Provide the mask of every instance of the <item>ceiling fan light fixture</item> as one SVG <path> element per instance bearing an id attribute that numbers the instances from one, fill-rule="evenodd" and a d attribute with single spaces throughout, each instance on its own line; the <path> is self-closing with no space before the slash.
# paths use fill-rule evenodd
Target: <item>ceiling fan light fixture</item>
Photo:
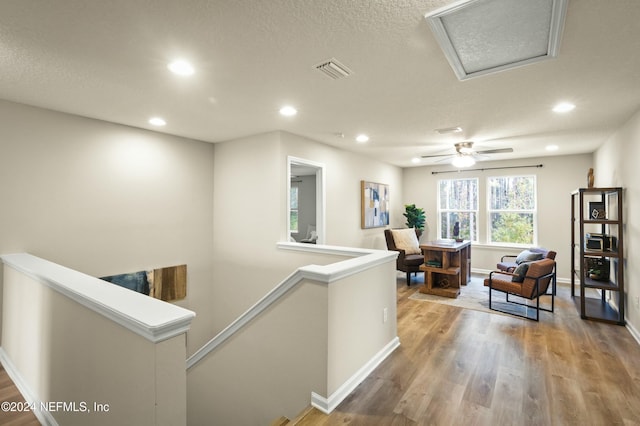
<path id="1" fill-rule="evenodd" d="M 455 144 L 455 146 L 457 153 L 469 155 L 474 153 L 473 145 L 473 141 L 466 141 L 464 142 L 460 142 Z"/>
<path id="2" fill-rule="evenodd" d="M 470 154 L 474 152 L 472 148 L 468 147 L 463 147 L 460 149 L 460 153 L 465 154 Z"/>
<path id="3" fill-rule="evenodd" d="M 472 166 L 475 164 L 475 159 L 470 155 L 457 155 L 452 159 L 451 164 L 455 167 L 460 168 L 464 168 Z"/>

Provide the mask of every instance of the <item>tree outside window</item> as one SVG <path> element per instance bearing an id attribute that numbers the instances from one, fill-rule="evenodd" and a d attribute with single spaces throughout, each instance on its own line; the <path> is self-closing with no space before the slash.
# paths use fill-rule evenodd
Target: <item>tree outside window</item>
<path id="1" fill-rule="evenodd" d="M 489 232 L 488 239 L 490 243 L 505 244 L 536 245 L 537 210 L 536 205 L 536 181 L 535 176 L 505 176 L 488 178 Z"/>
<path id="2" fill-rule="evenodd" d="M 290 232 L 297 233 L 298 231 L 298 186 L 291 186 L 290 189 Z"/>
<path id="3" fill-rule="evenodd" d="M 478 228 L 477 224 L 478 210 L 478 178 L 471 178 L 469 179 L 458 179 L 440 180 L 438 187 L 438 200 L 439 232 L 440 238 L 449 239 L 454 238 L 453 233 L 453 229 L 456 222 L 459 222 L 460 230 L 460 238 L 477 242 L 478 240 Z"/>

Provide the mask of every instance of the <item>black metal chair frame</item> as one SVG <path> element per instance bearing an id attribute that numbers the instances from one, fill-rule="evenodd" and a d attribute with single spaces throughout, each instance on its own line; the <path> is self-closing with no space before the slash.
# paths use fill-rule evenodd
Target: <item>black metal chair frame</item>
<path id="1" fill-rule="evenodd" d="M 514 275 L 503 271 L 492 271 L 489 276 L 489 308 L 496 311 L 535 321 L 539 321 L 539 311 L 554 312 L 554 301 L 556 293 L 556 281 L 555 264 L 554 269 L 549 273 L 536 278 L 535 287 L 534 287 L 536 303 L 535 308 L 535 316 L 533 317 L 526 314 L 529 308 L 533 308 L 535 307 L 525 303 L 510 300 L 508 298 L 510 294 L 516 296 L 529 300 L 533 300 L 533 299 L 514 292 L 507 292 L 501 289 L 494 289 L 492 286 L 492 280 L 494 272 L 504 275 Z M 492 307 L 492 290 L 498 291 L 506 294 L 506 302 L 526 307 L 525 314 L 520 314 L 514 311 L 503 310 Z M 547 278 L 551 278 L 551 284 L 543 294 L 539 294 L 539 289 L 540 281 Z M 540 296 L 551 296 L 551 308 L 549 309 L 540 306 Z M 550 287 L 552 289 L 551 293 L 548 293 Z"/>

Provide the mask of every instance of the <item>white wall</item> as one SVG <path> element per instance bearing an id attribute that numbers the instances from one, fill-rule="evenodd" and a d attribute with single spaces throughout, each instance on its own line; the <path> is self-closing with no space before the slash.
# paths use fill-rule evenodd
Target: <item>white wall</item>
<path id="1" fill-rule="evenodd" d="M 283 415 L 293 418 L 309 404 L 312 391 L 323 393 L 326 389 L 327 365 L 327 284 L 305 281 L 288 293 L 260 316 L 253 320 L 250 327 L 246 327 L 188 371 L 187 425 L 265 425 Z"/>
<path id="2" fill-rule="evenodd" d="M 379 249 L 386 249 L 383 231 L 379 228 L 363 230 L 360 223 L 361 209 L 361 193 L 360 184 L 361 180 L 389 184 L 391 200 L 390 217 L 391 227 L 400 227 L 404 223 L 402 198 L 403 199 L 402 169 L 356 154 L 335 148 L 295 135 L 283 132 L 281 136 L 283 152 L 287 155 L 322 163 L 326 166 L 326 220 L 327 224 L 326 244 Z"/>
<path id="3" fill-rule="evenodd" d="M 190 350 L 194 350 L 211 337 L 210 295 L 212 278 L 213 146 L 209 144 L 4 101 L 0 102 L 0 253 L 27 252 L 94 276 L 102 276 L 158 267 L 187 264 L 188 270 L 187 298 L 176 303 L 198 313 L 188 337 Z"/>
<path id="4" fill-rule="evenodd" d="M 521 174 L 536 175 L 538 200 L 538 245 L 557 251 L 558 275 L 559 279 L 570 280 L 570 225 L 571 191 L 586 184 L 588 170 L 592 165 L 592 155 L 584 155 L 558 156 L 505 161 L 483 162 L 472 168 L 513 167 L 513 166 L 542 164 L 543 168 L 532 168 L 474 171 L 462 171 L 454 173 L 434 174 L 431 172 L 452 169 L 445 167 L 417 167 L 404 169 L 404 204 L 414 204 L 425 209 L 427 221 L 426 231 L 420 241 L 427 241 L 437 239 L 437 184 L 440 179 L 478 177 L 480 189 L 479 197 L 480 211 L 484 211 L 486 204 L 486 181 L 487 177 Z M 502 247 L 491 247 L 486 245 L 487 224 L 484 220 L 486 215 L 480 214 L 479 232 L 480 244 L 472 246 L 472 269 L 493 270 L 502 254 L 517 253 L 522 249 L 513 249 Z"/>
<path id="5" fill-rule="evenodd" d="M 381 229 L 360 230 L 360 179 L 389 183 L 392 191 L 392 225 L 400 227 L 403 221 L 401 169 L 287 133 L 276 132 L 215 145 L 0 100 L 0 201 L 0 253 L 27 252 L 94 276 L 100 276 L 180 264 L 188 265 L 187 299 L 175 303 L 198 313 L 188 335 L 188 353 L 192 353 L 298 266 L 309 258 L 276 252 L 275 243 L 286 237 L 287 156 L 294 156 L 326 164 L 327 244 L 374 248 L 385 248 Z"/>
<path id="6" fill-rule="evenodd" d="M 397 305 L 395 260 L 338 282 L 329 284 L 328 306 L 329 310 L 327 319 L 329 326 L 327 396 L 336 392 L 360 368 L 371 360 L 373 356 L 397 337 Z M 386 319 L 383 313 L 386 309 Z"/>
<path id="7" fill-rule="evenodd" d="M 368 180 L 390 184 L 392 192 L 392 226 L 402 225 L 402 169 L 293 135 L 277 132 L 214 145 L 4 101 L 0 101 L 0 201 L 0 253 L 27 252 L 94 276 L 100 276 L 185 263 L 188 267 L 187 299 L 176 303 L 198 313 L 187 337 L 187 354 L 191 354 L 296 268 L 310 263 L 327 264 L 337 261 L 336 256 L 294 253 L 276 249 L 275 243 L 287 239 L 286 219 L 287 157 L 292 156 L 326 164 L 327 224 L 326 243 L 337 245 L 376 248 L 385 248 L 382 229 L 360 230 L 360 180 Z"/>
<path id="8" fill-rule="evenodd" d="M 349 255 L 342 248 L 336 253 L 344 253 L 342 261 L 325 267 L 308 266 L 284 283 L 287 292 L 249 322 L 188 370 L 188 424 L 236 424 L 240 425 L 265 424 L 282 415 L 293 418 L 308 405 L 310 396 L 316 406 L 327 413 L 332 410 L 398 345 L 396 313 L 395 255 L 385 251 L 372 251 L 365 255 L 352 251 Z M 279 246 L 284 250 L 314 250 L 315 246 L 285 243 Z M 236 402 L 241 399 L 252 401 L 249 410 L 244 410 Z M 309 273 L 313 278 L 299 278 Z M 317 249 L 331 250 L 325 246 Z"/>
<path id="9" fill-rule="evenodd" d="M 595 181 L 596 186 L 605 187 L 623 187 L 624 207 L 623 211 L 624 219 L 625 268 L 626 302 L 626 320 L 635 337 L 640 340 L 640 307 L 638 303 L 640 296 L 640 285 L 637 279 L 640 273 L 640 217 L 637 212 L 640 208 L 640 169 L 637 162 L 640 157 L 640 111 L 638 111 L 596 152 L 594 165 Z"/>
<path id="10" fill-rule="evenodd" d="M 297 267 L 305 265 L 304 261 L 311 258 L 278 251 L 274 242 L 288 240 L 287 223 L 288 207 L 286 202 L 288 155 L 326 165 L 326 244 L 342 246 L 386 249 L 382 228 L 366 230 L 360 229 L 360 180 L 367 180 L 391 184 L 391 217 L 398 227 L 402 224 L 402 169 L 284 132 L 274 132 L 216 144 L 214 167 L 214 262 L 213 309 L 217 331 L 221 330 Z"/>

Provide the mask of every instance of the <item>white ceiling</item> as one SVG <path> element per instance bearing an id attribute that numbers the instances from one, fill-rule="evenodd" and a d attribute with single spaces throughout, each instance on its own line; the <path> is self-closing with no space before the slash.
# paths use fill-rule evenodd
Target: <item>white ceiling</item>
<path id="1" fill-rule="evenodd" d="M 443 54 L 423 15 L 453 2 L 445 0 L 113 0 L 1 0 L 0 5 L 0 98 L 141 128 L 157 130 L 146 122 L 152 116 L 161 115 L 169 123 L 160 131 L 213 143 L 280 129 L 405 167 L 412 166 L 411 157 L 444 152 L 461 140 L 474 140 L 476 149 L 513 147 L 513 154 L 495 154 L 492 159 L 514 158 L 591 152 L 640 107 L 640 0 L 570 0 L 558 58 L 459 82 Z M 353 75 L 335 81 L 313 68 L 316 64 L 333 57 L 353 71 Z M 187 79 L 168 73 L 167 62 L 179 57 L 191 60 L 197 72 Z M 575 111 L 561 116 L 550 111 L 552 106 L 563 99 L 577 104 Z M 284 103 L 298 107 L 298 116 L 286 118 L 277 113 Z M 440 136 L 434 129 L 461 126 L 465 132 Z M 353 139 L 361 132 L 370 135 L 370 142 L 358 145 Z M 559 151 L 551 154 L 544 149 L 550 142 L 559 145 Z"/>

